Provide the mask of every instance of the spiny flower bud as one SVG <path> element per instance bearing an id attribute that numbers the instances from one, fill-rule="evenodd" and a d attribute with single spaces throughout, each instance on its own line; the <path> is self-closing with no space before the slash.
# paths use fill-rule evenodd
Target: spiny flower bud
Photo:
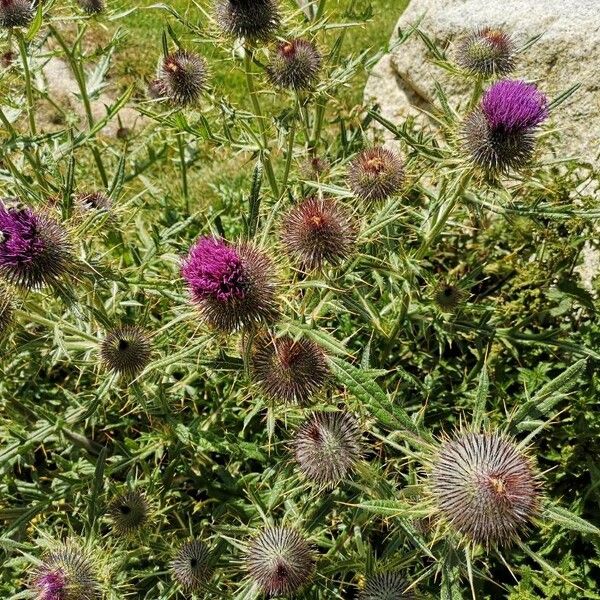
<path id="1" fill-rule="evenodd" d="M 175 578 L 186 591 L 192 592 L 201 590 L 210 579 L 214 571 L 214 568 L 210 551 L 206 544 L 197 539 L 192 541 L 184 543 L 178 551 L 176 556 L 171 563 L 171 569 Z"/>
<path id="2" fill-rule="evenodd" d="M 252 379 L 268 397 L 274 400 L 292 403 L 307 404 L 318 391 L 322 388 L 329 376 L 329 371 L 325 357 L 321 349 L 313 342 L 304 338 L 297 340 L 288 335 L 273 338 L 263 335 L 255 339 L 251 363 Z"/>
<path id="3" fill-rule="evenodd" d="M 164 90 L 173 103 L 183 106 L 187 106 L 197 102 L 201 94 L 205 90 L 207 81 L 207 69 L 205 60 L 198 55 L 180 50 L 163 58 L 161 70 L 161 79 Z"/>
<path id="4" fill-rule="evenodd" d="M 19 27 L 27 26 L 33 18 L 33 10 L 31 0 L 0 0 L 0 26 L 4 28 Z"/>
<path id="5" fill-rule="evenodd" d="M 216 0 L 216 18 L 219 25 L 224 32 L 232 36 L 258 40 L 267 40 L 280 24 L 280 16 L 277 0 Z"/>
<path id="6" fill-rule="evenodd" d="M 300 173 L 302 177 L 309 180 L 316 179 L 328 172 L 331 166 L 329 161 L 325 158 L 315 156 L 309 157 L 302 162 L 300 166 Z"/>
<path id="7" fill-rule="evenodd" d="M 510 36 L 501 30 L 492 28 L 483 28 L 463 38 L 457 47 L 457 62 L 464 69 L 474 74 L 488 77 L 494 75 L 507 75 L 514 67 L 514 58 L 515 48 Z"/>
<path id="8" fill-rule="evenodd" d="M 75 201 L 78 206 L 87 211 L 87 210 L 110 211 L 112 204 L 111 200 L 105 193 L 98 191 L 95 191 L 87 193 L 80 193 L 75 196 Z"/>
<path id="9" fill-rule="evenodd" d="M 306 40 L 300 39 L 294 39 L 290 41 L 279 43 L 266 70 L 270 80 L 275 86 L 297 90 L 302 90 L 311 88 L 315 82 L 321 67 L 322 59 L 321 55 L 314 44 Z"/>
<path id="10" fill-rule="evenodd" d="M 301 425 L 294 438 L 293 447 L 295 459 L 301 471 L 311 480 L 320 485 L 333 486 L 346 477 L 361 457 L 360 431 L 356 419 L 348 413 L 342 412 L 325 412 L 314 414 Z"/>
<path id="11" fill-rule="evenodd" d="M 151 355 L 151 344 L 145 333 L 138 327 L 130 325 L 124 325 L 110 331 L 101 344 L 101 358 L 107 368 L 119 374 L 132 377 L 138 374 L 149 362 Z"/>
<path id="12" fill-rule="evenodd" d="M 5 332 L 6 333 L 12 323 L 13 317 L 13 305 L 7 289 L 2 285 L 0 283 L 0 340 Z"/>
<path id="13" fill-rule="evenodd" d="M 382 147 L 374 147 L 362 151 L 350 164 L 348 171 L 348 178 L 350 187 L 356 196 L 364 200 L 383 200 L 399 192 L 404 181 L 404 169 L 401 159 L 394 152 Z"/>
<path id="14" fill-rule="evenodd" d="M 149 507 L 144 494 L 138 491 L 130 491 L 117 497 L 110 503 L 108 511 L 111 518 L 113 531 L 119 535 L 129 535 L 139 530 L 147 523 Z"/>
<path id="15" fill-rule="evenodd" d="M 548 100 L 534 85 L 521 81 L 503 80 L 494 84 L 486 91 L 478 108 L 469 114 L 464 125 L 464 137 L 465 145 L 477 165 L 491 172 L 505 172 L 512 168 L 521 168 L 529 162 L 535 145 L 535 131 L 548 117 Z"/>
<path id="16" fill-rule="evenodd" d="M 454 311 L 464 299 L 465 295 L 461 288 L 451 283 L 443 283 L 435 287 L 436 288 L 433 295 L 433 301 L 440 311 L 449 313 Z"/>
<path id="17" fill-rule="evenodd" d="M 49 553 L 44 559 L 41 565 L 37 567 L 32 578 L 31 587 L 32 591 L 36 593 L 36 600 L 96 600 L 100 598 L 100 588 L 95 570 L 86 554 L 80 549 L 67 545 Z"/>
<path id="18" fill-rule="evenodd" d="M 351 216 L 346 209 L 333 199 L 307 198 L 291 209 L 283 221 L 281 237 L 286 252 L 293 258 L 299 261 L 302 268 L 307 269 L 317 269 L 323 267 L 326 262 L 336 266 L 352 253 L 356 239 L 356 231 Z"/>
<path id="19" fill-rule="evenodd" d="M 359 600 L 415 600 L 416 597 L 412 590 L 408 590 L 409 584 L 398 572 L 382 572 L 368 578 L 364 588 L 359 595 Z"/>
<path id="20" fill-rule="evenodd" d="M 252 541 L 249 549 L 247 561 L 250 576 L 264 594 L 272 596 L 291 595 L 297 592 L 312 579 L 314 568 L 314 558 L 309 544 L 299 532 L 292 528 L 280 527 L 271 527 L 266 529 Z"/>
<path id="21" fill-rule="evenodd" d="M 193 300 L 198 304 L 201 314 L 209 325 L 223 332 L 230 332 L 260 323 L 271 323 L 277 318 L 276 283 L 273 264 L 267 256 L 249 244 L 230 245 L 226 241 L 209 237 L 202 237 L 191 249 L 182 266 L 181 272 L 189 287 Z"/>
<path id="22" fill-rule="evenodd" d="M 60 278 L 72 268 L 69 243 L 66 232 L 58 222 L 46 214 L 34 211 L 29 208 L 14 207 L 6 208 L 0 200 L 0 274 L 14 284 L 27 289 L 31 289 L 58 284 Z"/>
<path id="23" fill-rule="evenodd" d="M 104 11 L 105 7 L 104 0 L 78 0 L 79 5 L 86 13 L 91 14 L 98 14 Z"/>
<path id="24" fill-rule="evenodd" d="M 433 462 L 430 478 L 430 488 L 440 513 L 449 524 L 469 541 L 487 548 L 507 545 L 514 541 L 537 513 L 539 504 L 539 485 L 531 461 L 514 443 L 498 433 L 459 433 L 454 439 L 445 441 L 438 450 Z"/>

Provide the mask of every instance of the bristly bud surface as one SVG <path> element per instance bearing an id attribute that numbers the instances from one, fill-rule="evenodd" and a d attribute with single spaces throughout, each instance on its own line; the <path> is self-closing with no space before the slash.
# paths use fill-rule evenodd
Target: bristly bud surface
<path id="1" fill-rule="evenodd" d="M 79 5 L 86 13 L 91 14 L 99 14 L 105 10 L 105 4 L 104 0 L 78 0 Z"/>
<path id="2" fill-rule="evenodd" d="M 264 594 L 271 596 L 293 595 L 302 589 L 312 578 L 314 570 L 314 556 L 309 544 L 297 530 L 284 527 L 271 527 L 266 529 L 252 541 L 248 552 L 247 563 L 250 576 Z"/>
<path id="3" fill-rule="evenodd" d="M 430 476 L 430 488 L 440 513 L 452 528 L 464 536 L 469 542 L 489 548 L 505 546 L 516 540 L 538 512 L 539 500 L 539 484 L 530 458 L 511 441 L 497 433 L 459 433 L 454 439 L 445 441 L 440 447 L 434 460 Z"/>
<path id="4" fill-rule="evenodd" d="M 224 332 L 229 332 L 259 324 L 268 324 L 276 320 L 278 313 L 276 293 L 277 285 L 274 267 L 271 260 L 262 252 L 248 244 L 232 245 L 223 240 L 209 237 L 202 237 L 192 247 L 182 266 L 181 272 L 188 285 L 193 301 L 197 304 L 204 319 L 211 327 Z"/>
<path id="5" fill-rule="evenodd" d="M 294 457 L 300 469 L 308 479 L 320 485 L 327 486 L 334 486 L 349 475 L 361 456 L 361 435 L 357 420 L 351 415 L 344 412 L 323 412 L 314 414 L 301 425 L 294 438 L 293 445 Z"/>
<path id="6" fill-rule="evenodd" d="M 397 572 L 389 571 L 376 574 L 368 578 L 365 585 L 359 596 L 359 600 L 415 600 L 416 596 L 412 590 L 408 590 L 409 584 L 407 580 L 403 578 L 401 574 Z"/>
<path id="7" fill-rule="evenodd" d="M 33 575 L 30 587 L 36 594 L 36 600 L 99 600 L 101 596 L 99 583 L 92 563 L 85 553 L 79 549 L 68 545 L 63 546 L 45 556 L 41 565 L 37 567 Z"/>
<path id="8" fill-rule="evenodd" d="M 548 117 L 548 99 L 533 85 L 523 81 L 503 80 L 492 85 L 485 93 L 479 106 L 467 116 L 463 131 L 465 145 L 477 165 L 491 172 L 506 172 L 511 169 L 520 168 L 526 165 L 531 158 L 535 145 L 535 131 Z"/>
<path id="9" fill-rule="evenodd" d="M 215 10 L 217 23 L 225 33 L 235 37 L 241 37 L 253 40 L 268 40 L 278 27 L 280 22 L 280 14 L 277 0 L 216 0 Z"/>
<path id="10" fill-rule="evenodd" d="M 399 192 L 404 182 L 404 168 L 400 157 L 392 151 L 382 147 L 374 147 L 362 151 L 350 164 L 348 170 L 348 177 L 350 188 L 358 198 L 365 200 L 383 200 Z"/>
<path id="11" fill-rule="evenodd" d="M 461 288 L 454 284 L 446 282 L 437 285 L 433 293 L 433 300 L 438 309 L 443 312 L 452 313 L 461 303 L 465 297 L 465 293 Z"/>
<path id="12" fill-rule="evenodd" d="M 311 89 L 317 80 L 322 62 L 322 56 L 314 44 L 307 40 L 301 39 L 294 39 L 289 41 L 279 43 L 266 70 L 272 84 L 278 87 L 297 90 Z"/>
<path id="13" fill-rule="evenodd" d="M 281 236 L 283 245 L 288 255 L 300 263 L 302 269 L 321 269 L 326 263 L 337 265 L 347 258 L 353 251 L 356 239 L 356 231 L 352 217 L 344 207 L 333 199 L 307 198 L 291 209 L 283 220 Z"/>
<path id="14" fill-rule="evenodd" d="M 175 578 L 184 589 L 188 592 L 200 591 L 209 581 L 213 574 L 214 569 L 210 550 L 205 543 L 197 539 L 192 541 L 184 543 L 179 549 L 170 566 Z"/>
<path id="15" fill-rule="evenodd" d="M 29 24 L 33 17 L 33 8 L 30 0 L 0 0 L 0 27 L 6 28 L 19 27 L 24 27 Z"/>
<path id="16" fill-rule="evenodd" d="M 188 106 L 196 103 L 206 87 L 207 79 L 207 68 L 205 60 L 196 54 L 180 50 L 165 57 L 161 67 L 161 76 L 162 88 L 173 103 L 182 106 Z"/>
<path id="17" fill-rule="evenodd" d="M 144 331 L 137 326 L 125 325 L 110 331 L 101 344 L 101 355 L 102 361 L 107 368 L 122 375 L 133 377 L 143 370 L 150 360 L 151 354 L 151 344 Z"/>
<path id="18" fill-rule="evenodd" d="M 325 158 L 317 156 L 313 156 L 307 158 L 300 163 L 300 173 L 303 178 L 309 180 L 318 179 L 329 171 L 331 167 L 330 162 Z"/>
<path id="19" fill-rule="evenodd" d="M 28 289 L 57 285 L 59 281 L 72 267 L 71 248 L 66 231 L 55 219 L 41 212 L 35 212 L 29 208 L 14 207 L 6 208 L 0 201 L 0 275 L 17 286 Z"/>
<path id="20" fill-rule="evenodd" d="M 91 192 L 77 194 L 75 197 L 75 203 L 84 210 L 96 210 L 109 212 L 112 206 L 111 200 L 105 193 L 98 191 Z"/>
<path id="21" fill-rule="evenodd" d="M 140 530 L 147 523 L 149 507 L 145 495 L 138 491 L 130 491 L 115 498 L 110 504 L 108 512 L 111 518 L 112 526 L 114 532 L 119 535 L 129 535 Z"/>
<path id="22" fill-rule="evenodd" d="M 303 338 L 296 340 L 287 335 L 275 338 L 264 335 L 260 335 L 254 340 L 253 351 L 251 359 L 251 371 L 253 380 L 267 396 L 273 400 L 304 405 L 308 404 L 316 393 L 324 386 L 330 374 L 324 353 L 315 343 L 310 340 Z"/>
<path id="23" fill-rule="evenodd" d="M 513 42 L 507 33 L 499 29 L 487 27 L 479 30 L 465 37 L 459 42 L 456 55 L 458 64 L 467 71 L 473 74 L 488 77 L 495 75 L 505 76 L 513 70 L 515 50 Z"/>

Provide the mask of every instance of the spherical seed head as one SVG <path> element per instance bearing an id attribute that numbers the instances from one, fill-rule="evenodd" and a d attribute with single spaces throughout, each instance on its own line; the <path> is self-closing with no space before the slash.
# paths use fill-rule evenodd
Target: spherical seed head
<path id="1" fill-rule="evenodd" d="M 13 321 L 13 305 L 11 299 L 7 290 L 0 283 L 0 339 L 7 332 Z"/>
<path id="2" fill-rule="evenodd" d="M 300 469 L 308 479 L 318 484 L 326 486 L 334 486 L 348 475 L 360 458 L 361 452 L 360 430 L 356 419 L 350 414 L 343 412 L 332 413 L 327 412 L 314 414 L 302 424 L 295 436 L 293 443 L 294 457 Z"/>
<path id="3" fill-rule="evenodd" d="M 404 579 L 400 573 L 394 572 L 382 572 L 368 578 L 364 588 L 359 595 L 359 600 L 415 600 L 416 596 L 412 590 L 407 590 L 409 583 Z"/>
<path id="4" fill-rule="evenodd" d="M 540 486 L 530 459 L 511 441 L 496 433 L 460 433 L 454 439 L 445 441 L 441 446 L 434 461 L 430 477 L 430 486 L 437 506 L 441 514 L 451 527 L 464 536 L 471 543 L 482 545 L 487 548 L 507 545 L 516 540 L 538 511 Z"/>
<path id="5" fill-rule="evenodd" d="M 191 592 L 200 590 L 210 579 L 214 571 L 212 563 L 210 551 L 206 544 L 199 540 L 192 540 L 194 541 L 184 543 L 179 549 L 176 556 L 171 563 L 171 567 L 174 577 L 184 589 Z"/>
<path id="6" fill-rule="evenodd" d="M 463 131 L 465 144 L 475 163 L 491 172 L 503 172 L 525 166 L 531 158 L 535 145 L 534 131 L 548 117 L 547 99 L 535 86 L 521 81 L 506 80 L 495 83 L 486 91 L 479 107 L 469 114 L 465 122 Z"/>
<path id="7" fill-rule="evenodd" d="M 77 194 L 75 198 L 76 204 L 84 210 L 87 211 L 92 210 L 109 212 L 112 206 L 112 201 L 107 195 L 99 191 L 94 191 L 92 192 L 88 192 Z"/>
<path id="8" fill-rule="evenodd" d="M 101 344 L 101 359 L 107 368 L 119 374 L 132 377 L 138 374 L 149 362 L 151 355 L 151 344 L 143 330 L 135 326 L 125 325 L 110 331 Z"/>
<path id="9" fill-rule="evenodd" d="M 493 28 L 483 28 L 463 38 L 457 48 L 457 62 L 464 69 L 474 74 L 488 77 L 494 75 L 507 75 L 514 67 L 514 59 L 515 49 L 511 37 L 502 30 Z"/>
<path id="10" fill-rule="evenodd" d="M 0 0 L 0 27 L 6 28 L 27 26 L 33 18 L 33 10 L 31 0 Z"/>
<path id="11" fill-rule="evenodd" d="M 303 269 L 320 269 L 327 263 L 336 265 L 343 261 L 352 253 L 356 239 L 356 232 L 351 215 L 339 204 L 334 199 L 307 198 L 291 209 L 283 220 L 281 235 L 283 246 L 290 257 L 298 261 Z"/>
<path id="12" fill-rule="evenodd" d="M 434 292 L 433 297 L 434 302 L 441 312 L 452 312 L 457 308 L 464 298 L 464 292 L 457 286 L 451 283 L 443 283 L 438 285 Z"/>
<path id="13" fill-rule="evenodd" d="M 234 246 L 222 240 L 203 236 L 191 249 L 182 266 L 181 272 L 189 287 L 193 300 L 197 304 L 204 319 L 212 327 L 224 332 L 230 332 L 262 323 L 272 323 L 278 316 L 276 293 L 277 285 L 272 262 L 264 253 L 246 243 Z"/>
<path id="14" fill-rule="evenodd" d="M 31 289 L 57 284 L 59 279 L 69 271 L 72 265 L 70 257 L 70 246 L 66 232 L 58 222 L 45 214 L 26 208 L 17 207 L 5 208 L 0 201 L 0 275 L 20 287 Z"/>
<path id="15" fill-rule="evenodd" d="M 266 529 L 251 542 L 247 559 L 248 569 L 251 579 L 258 585 L 263 593 L 272 596 L 290 595 L 296 593 L 311 580 L 314 570 L 314 558 L 309 544 L 299 532 L 292 528 L 278 527 L 272 527 Z"/>
<path id="16" fill-rule="evenodd" d="M 167 95 L 176 105 L 187 106 L 196 103 L 206 87 L 207 77 L 207 69 L 205 60 L 198 55 L 180 50 L 163 58 L 161 70 L 161 78 Z"/>
<path id="17" fill-rule="evenodd" d="M 279 26 L 280 16 L 277 0 L 216 0 L 215 10 L 217 23 L 225 33 L 237 37 L 258 40 L 267 40 Z"/>
<path id="18" fill-rule="evenodd" d="M 91 14 L 99 14 L 105 10 L 105 5 L 104 0 L 78 0 L 79 5 L 86 13 Z"/>
<path id="19" fill-rule="evenodd" d="M 111 518 L 113 531 L 119 535 L 128 535 L 140 530 L 147 523 L 149 506 L 143 493 L 137 491 L 131 491 L 117 497 L 111 502 L 108 512 Z"/>
<path id="20" fill-rule="evenodd" d="M 258 336 L 255 341 L 251 361 L 251 367 L 252 379 L 267 396 L 273 400 L 305 405 L 309 403 L 312 398 L 325 384 L 330 375 L 325 356 L 320 348 L 310 340 L 302 338 L 295 341 L 291 336 L 285 335 L 277 338 L 270 338 L 266 336 Z"/>
<path id="21" fill-rule="evenodd" d="M 40 566 L 34 572 L 30 587 L 36 594 L 36 600 L 95 600 L 100 598 L 100 587 L 94 567 L 88 557 L 80 549 L 66 545 L 46 555 Z"/>
<path id="22" fill-rule="evenodd" d="M 404 169 L 401 159 L 394 152 L 382 147 L 374 147 L 363 151 L 351 162 L 348 171 L 348 178 L 350 187 L 356 196 L 364 200 L 383 200 L 399 192 L 404 181 Z"/>
<path id="23" fill-rule="evenodd" d="M 311 42 L 301 39 L 294 39 L 287 42 L 282 42 L 278 44 L 273 56 L 266 70 L 270 80 L 275 86 L 298 90 L 310 89 L 316 81 L 321 68 L 322 60 L 321 54 Z"/>

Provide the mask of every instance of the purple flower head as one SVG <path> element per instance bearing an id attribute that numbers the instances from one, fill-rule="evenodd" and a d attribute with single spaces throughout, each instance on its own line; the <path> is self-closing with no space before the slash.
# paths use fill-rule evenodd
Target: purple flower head
<path id="1" fill-rule="evenodd" d="M 17 285 L 28 288 L 35 288 L 56 283 L 57 279 L 67 271 L 69 266 L 69 245 L 66 233 L 59 223 L 45 214 L 35 212 L 28 208 L 13 207 L 7 208 L 0 203 L 0 274 Z"/>
<path id="2" fill-rule="evenodd" d="M 63 572 L 59 570 L 55 570 L 53 571 L 49 571 L 40 575 L 36 582 L 37 589 L 39 590 L 39 600 L 63 600 L 67 583 Z"/>
<path id="3" fill-rule="evenodd" d="M 548 118 L 548 104 L 546 96 L 538 90 L 536 86 L 519 80 L 503 80 L 494 84 L 486 91 L 481 102 L 481 109 L 488 123 L 492 129 L 513 133 L 530 130 L 538 126 Z"/>

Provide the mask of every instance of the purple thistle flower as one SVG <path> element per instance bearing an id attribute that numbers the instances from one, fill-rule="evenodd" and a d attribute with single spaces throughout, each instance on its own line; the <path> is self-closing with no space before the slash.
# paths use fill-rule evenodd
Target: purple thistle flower
<path id="1" fill-rule="evenodd" d="M 28 208 L 12 207 L 7 209 L 0 201 L 0 274 L 13 283 L 28 289 L 57 284 L 61 276 L 68 272 L 71 266 L 69 254 L 70 248 L 66 233 L 62 226 L 52 218 L 42 213 L 35 212 Z"/>
<path id="2" fill-rule="evenodd" d="M 278 312 L 276 305 L 276 285 L 273 266 L 270 259 L 254 247 L 244 244 L 233 246 L 223 240 L 210 237 L 202 237 L 191 249 L 181 268 L 182 276 L 187 282 L 194 301 L 198 304 L 203 315 L 209 325 L 226 333 L 258 323 L 270 323 L 276 319 Z"/>
<path id="3" fill-rule="evenodd" d="M 65 597 L 64 595 L 66 587 L 66 580 L 64 574 L 58 570 L 56 571 L 50 571 L 41 575 L 37 581 L 37 586 L 39 590 L 39 600 L 61 600 Z"/>

